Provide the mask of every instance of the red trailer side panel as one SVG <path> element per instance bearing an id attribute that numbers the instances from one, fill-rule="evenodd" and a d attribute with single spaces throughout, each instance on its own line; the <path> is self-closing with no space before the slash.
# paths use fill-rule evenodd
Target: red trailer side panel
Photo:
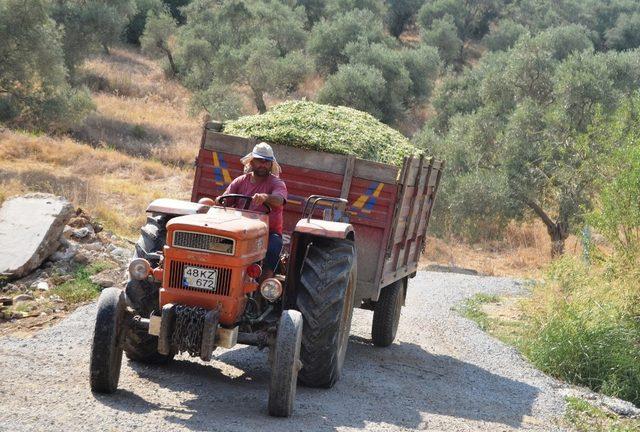
<path id="1" fill-rule="evenodd" d="M 346 198 L 348 202 L 347 213 L 355 230 L 358 255 L 358 288 L 356 296 L 362 299 L 376 300 L 382 287 L 415 271 L 424 242 L 425 233 L 442 164 L 429 158 L 406 158 L 401 170 L 393 166 L 337 155 L 271 144 L 283 170 L 281 176 L 288 188 L 289 198 L 284 210 L 284 234 L 290 235 L 301 216 L 305 200 L 309 195 L 321 195 Z M 204 197 L 213 198 L 222 194 L 232 180 L 244 172 L 239 159 L 249 152 L 257 141 L 213 132 L 205 128 L 197 163 L 192 202 Z M 318 207 L 313 217 L 322 218 L 322 205 Z"/>

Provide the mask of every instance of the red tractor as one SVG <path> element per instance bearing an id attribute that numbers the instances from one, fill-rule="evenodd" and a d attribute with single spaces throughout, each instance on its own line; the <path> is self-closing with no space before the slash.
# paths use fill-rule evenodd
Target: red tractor
<path id="1" fill-rule="evenodd" d="M 230 348 L 238 343 L 269 349 L 271 372 L 267 412 L 274 416 L 291 416 L 297 381 L 310 387 L 332 387 L 341 376 L 354 306 L 375 311 L 371 338 L 378 347 L 390 345 L 395 337 L 409 277 L 415 274 L 443 164 L 427 158 L 407 158 L 402 169 L 352 158 L 273 145 L 283 165 L 283 176 L 290 193 L 284 214 L 287 241 L 275 276 L 257 284 L 268 243 L 268 222 L 266 214 L 248 210 L 251 196 L 222 195 L 231 178 L 243 172 L 238 160 L 256 141 L 219 134 L 208 123 L 205 127 L 191 201 L 160 199 L 148 205 L 148 217 L 129 267 L 130 279 L 124 291 L 114 288 L 105 289 L 100 296 L 91 355 L 90 380 L 93 392 L 113 393 L 117 388 L 123 350 L 130 360 L 147 363 L 164 363 L 180 352 L 208 361 L 216 347 Z M 243 204 L 240 209 L 227 205 L 232 201 Z M 210 198 L 218 197 L 219 206 Z"/>

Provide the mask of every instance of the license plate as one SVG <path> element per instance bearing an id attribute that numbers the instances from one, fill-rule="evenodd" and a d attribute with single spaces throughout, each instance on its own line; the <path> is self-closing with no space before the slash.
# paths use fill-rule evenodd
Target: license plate
<path id="1" fill-rule="evenodd" d="M 190 266 L 185 266 L 183 274 L 183 286 L 193 288 L 199 288 L 216 292 L 217 282 L 217 277 L 218 271 L 216 270 Z"/>

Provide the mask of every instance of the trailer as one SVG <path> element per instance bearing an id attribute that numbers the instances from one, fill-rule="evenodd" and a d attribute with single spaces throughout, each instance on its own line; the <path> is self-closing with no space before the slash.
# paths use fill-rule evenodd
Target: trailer
<path id="1" fill-rule="evenodd" d="M 357 286 L 355 296 L 355 306 L 374 311 L 372 338 L 375 345 L 386 346 L 392 343 L 396 333 L 401 307 L 404 303 L 408 279 L 415 276 L 425 244 L 428 225 L 444 166 L 443 162 L 425 156 L 405 157 L 401 167 L 360 159 L 352 156 L 327 153 L 270 143 L 282 168 L 281 177 L 287 185 L 289 196 L 284 209 L 284 227 L 285 249 L 299 247 L 299 234 L 293 231 L 301 217 L 338 219 L 349 222 L 354 228 L 357 253 Z M 220 123 L 209 122 L 204 125 L 199 153 L 197 159 L 191 201 L 197 202 L 202 198 L 221 196 L 231 181 L 244 172 L 239 159 L 249 153 L 260 140 L 229 135 L 220 132 Z M 315 203 L 306 198 L 315 196 L 334 197 L 346 200 L 347 204 L 341 208 L 321 200 Z M 295 292 L 296 278 L 286 278 L 285 292 Z M 300 264 L 291 259 L 288 263 L 290 270 Z M 294 298 L 290 295 L 288 301 L 293 302 Z"/>

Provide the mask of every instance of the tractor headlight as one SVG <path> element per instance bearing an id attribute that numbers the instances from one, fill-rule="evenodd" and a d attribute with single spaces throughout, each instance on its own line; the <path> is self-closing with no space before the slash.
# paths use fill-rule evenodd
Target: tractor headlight
<path id="1" fill-rule="evenodd" d="M 131 261 L 128 268 L 131 278 L 137 280 L 142 280 L 146 279 L 151 272 L 151 268 L 150 264 L 146 259 L 140 258 L 136 258 Z"/>
<path id="2" fill-rule="evenodd" d="M 260 286 L 260 291 L 263 297 L 268 301 L 273 302 L 280 298 L 283 290 L 282 285 L 280 281 L 274 278 L 269 278 L 262 282 Z"/>

